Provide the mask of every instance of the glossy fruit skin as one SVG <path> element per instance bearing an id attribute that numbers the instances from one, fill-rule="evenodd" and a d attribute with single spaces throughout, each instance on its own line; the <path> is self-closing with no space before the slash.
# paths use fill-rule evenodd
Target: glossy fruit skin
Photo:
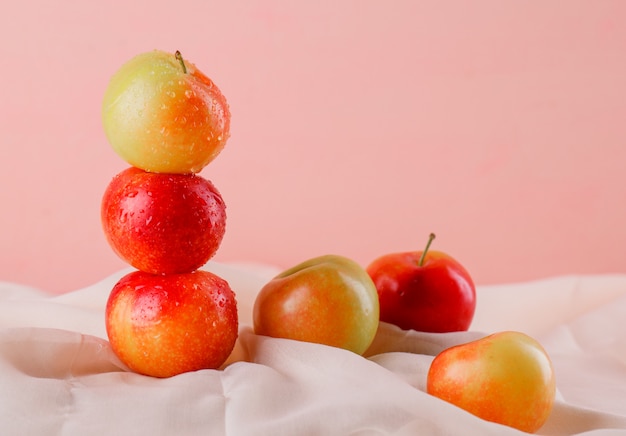
<path id="1" fill-rule="evenodd" d="M 342 256 L 328 255 L 310 259 L 284 271 L 266 284 L 258 294 L 253 307 L 253 321 L 255 334 L 322 344 L 346 349 L 361 354 L 365 352 L 373 340 L 378 328 L 379 306 L 375 287 L 365 270 L 355 262 Z"/>
<path id="2" fill-rule="evenodd" d="M 150 173 L 131 166 L 114 177 L 104 192 L 101 207 L 101 220 L 105 236 L 113 250 L 125 261 L 139 270 L 154 274 L 167 274 L 192 272 L 206 263 L 217 251 L 225 234 L 226 220 L 226 206 L 219 192 L 211 182 L 197 175 L 165 174 Z"/>
<path id="3" fill-rule="evenodd" d="M 225 280 L 207 271 L 200 270 L 187 274 L 153 275 L 139 271 L 132 272 L 120 279 L 111 292 L 105 308 L 106 329 L 112 349 L 120 359 L 134 372 L 155 377 L 169 377 L 189 371 L 219 368 L 226 360 L 234 347 L 238 334 L 237 305 L 235 295 Z"/>
<path id="4" fill-rule="evenodd" d="M 428 393 L 458 406 L 483 419 L 513 427 L 526 432 L 535 432 L 546 422 L 552 410 L 556 392 L 556 381 L 551 360 L 543 348 L 537 341 L 523 333 L 508 331 L 493 334 L 482 339 L 450 348 L 437 355 L 431 364 L 427 377 L 427 389 Z"/>
<path id="5" fill-rule="evenodd" d="M 151 172 L 174 173 L 197 173 L 212 161 L 222 151 L 230 134 L 230 113 L 227 101 L 216 85 L 190 62 L 184 61 L 186 72 L 174 53 L 155 50 L 136 56 L 123 65 L 111 78 L 104 95 L 102 106 L 102 118 L 104 130 L 108 140 L 115 152 L 131 165 Z"/>
<path id="6" fill-rule="evenodd" d="M 423 251 L 413 251 L 387 254 L 376 259 L 366 269 L 376 286 L 380 303 L 380 321 L 394 324 L 405 330 L 442 333 L 468 330 L 473 319 L 476 305 L 476 297 L 475 286 L 470 275 L 464 267 L 452 257 L 440 251 L 428 250 L 421 267 L 419 263 Z"/>

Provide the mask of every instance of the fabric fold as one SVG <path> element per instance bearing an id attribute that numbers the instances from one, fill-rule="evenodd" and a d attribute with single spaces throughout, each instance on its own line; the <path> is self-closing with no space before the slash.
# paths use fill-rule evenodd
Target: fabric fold
<path id="1" fill-rule="evenodd" d="M 523 433 L 483 420 L 425 393 L 427 371 L 434 356 L 450 346 L 475 340 L 496 331 L 515 329 L 531 334 L 543 344 L 554 363 L 559 395 L 553 413 L 539 435 L 606 435 L 626 431 L 626 275 L 571 277 L 559 277 L 528 283 L 479 287 L 476 326 L 467 332 L 436 334 L 402 330 L 382 322 L 375 339 L 363 357 L 334 347 L 255 335 L 252 328 L 251 313 L 256 293 L 276 270 L 269 268 L 211 263 L 206 268 L 227 279 L 237 295 L 240 318 L 240 335 L 233 353 L 222 369 L 192 372 L 161 380 L 129 372 L 112 351 L 104 330 L 104 306 L 111 288 L 126 271 L 121 271 L 92 286 L 54 297 L 20 285 L 0 284 L 0 419 L 3 435 L 79 435 L 92 434 L 131 435 L 212 434 L 243 435 L 399 435 L 422 434 L 514 435 Z"/>

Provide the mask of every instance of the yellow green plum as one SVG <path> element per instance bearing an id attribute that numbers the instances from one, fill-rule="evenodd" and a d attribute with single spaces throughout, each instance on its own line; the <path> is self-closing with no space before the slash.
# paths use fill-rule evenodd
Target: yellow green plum
<path id="1" fill-rule="evenodd" d="M 308 260 L 286 270 L 269 281 L 260 291 L 255 300 L 253 311 L 254 330 L 256 334 L 322 344 L 345 349 L 361 354 L 365 352 L 373 340 L 378 328 L 379 320 L 379 305 L 377 292 L 373 282 L 365 270 L 353 260 L 337 255 L 325 255 Z"/>
<path id="2" fill-rule="evenodd" d="M 527 432 L 535 432 L 541 428 L 551 414 L 556 394 L 556 384 L 554 371 L 550 358 L 539 342 L 524 333 L 512 331 L 505 331 L 492 334 L 481 339 L 449 348 L 437 355 L 431 364 L 427 377 L 427 392 L 459 407 L 485 420 L 509 426 Z"/>
<path id="3" fill-rule="evenodd" d="M 111 78 L 104 95 L 102 106 L 102 121 L 105 134 L 114 151 L 129 164 L 149 172 L 168 173 L 197 173 L 217 157 L 224 147 L 230 134 L 230 114 L 227 101 L 217 86 L 192 63 L 183 59 L 181 54 L 154 50 L 139 55 L 126 62 Z"/>

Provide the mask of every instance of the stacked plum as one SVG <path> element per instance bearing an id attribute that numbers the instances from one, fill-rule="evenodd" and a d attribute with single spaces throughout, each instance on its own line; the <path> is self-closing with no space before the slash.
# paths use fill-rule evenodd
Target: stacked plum
<path id="1" fill-rule="evenodd" d="M 113 251 L 136 270 L 123 277 L 112 289 L 105 311 L 106 329 L 113 351 L 132 371 L 156 377 L 167 377 L 190 371 L 221 367 L 230 354 L 237 338 L 238 320 L 235 296 L 227 282 L 213 273 L 200 269 L 218 250 L 226 229 L 226 206 L 218 190 L 209 180 L 198 175 L 223 149 L 229 136 L 230 114 L 227 101 L 215 84 L 191 63 L 185 61 L 179 52 L 152 51 L 137 56 L 126 63 L 113 75 L 105 92 L 102 109 L 104 131 L 111 146 L 130 166 L 115 176 L 106 189 L 102 199 L 101 216 L 104 234 Z"/>

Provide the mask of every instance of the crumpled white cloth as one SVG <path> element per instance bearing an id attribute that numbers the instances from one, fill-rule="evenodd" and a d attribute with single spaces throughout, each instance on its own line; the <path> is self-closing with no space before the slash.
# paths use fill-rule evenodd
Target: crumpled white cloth
<path id="1" fill-rule="evenodd" d="M 209 263 L 205 268 L 227 279 L 237 294 L 241 328 L 238 343 L 224 368 L 183 374 L 167 379 L 156 379 L 128 372 L 109 348 L 104 327 L 104 306 L 115 281 L 131 270 L 125 270 L 87 288 L 57 296 L 9 283 L 0 283 L 0 434 L 7 435 L 245 435 L 516 435 L 522 432 L 482 420 L 425 393 L 426 374 L 434 355 L 448 347 L 498 331 L 517 330 L 531 335 L 542 343 L 553 360 L 557 379 L 558 399 L 550 419 L 538 433 L 546 435 L 603 435 L 626 434 L 626 275 L 566 276 L 526 283 L 478 287 L 477 313 L 470 332 L 433 334 L 405 331 L 383 323 L 365 358 L 341 349 L 314 344 L 257 336 L 250 327 L 254 297 L 263 284 L 278 271 L 271 267 Z"/>

